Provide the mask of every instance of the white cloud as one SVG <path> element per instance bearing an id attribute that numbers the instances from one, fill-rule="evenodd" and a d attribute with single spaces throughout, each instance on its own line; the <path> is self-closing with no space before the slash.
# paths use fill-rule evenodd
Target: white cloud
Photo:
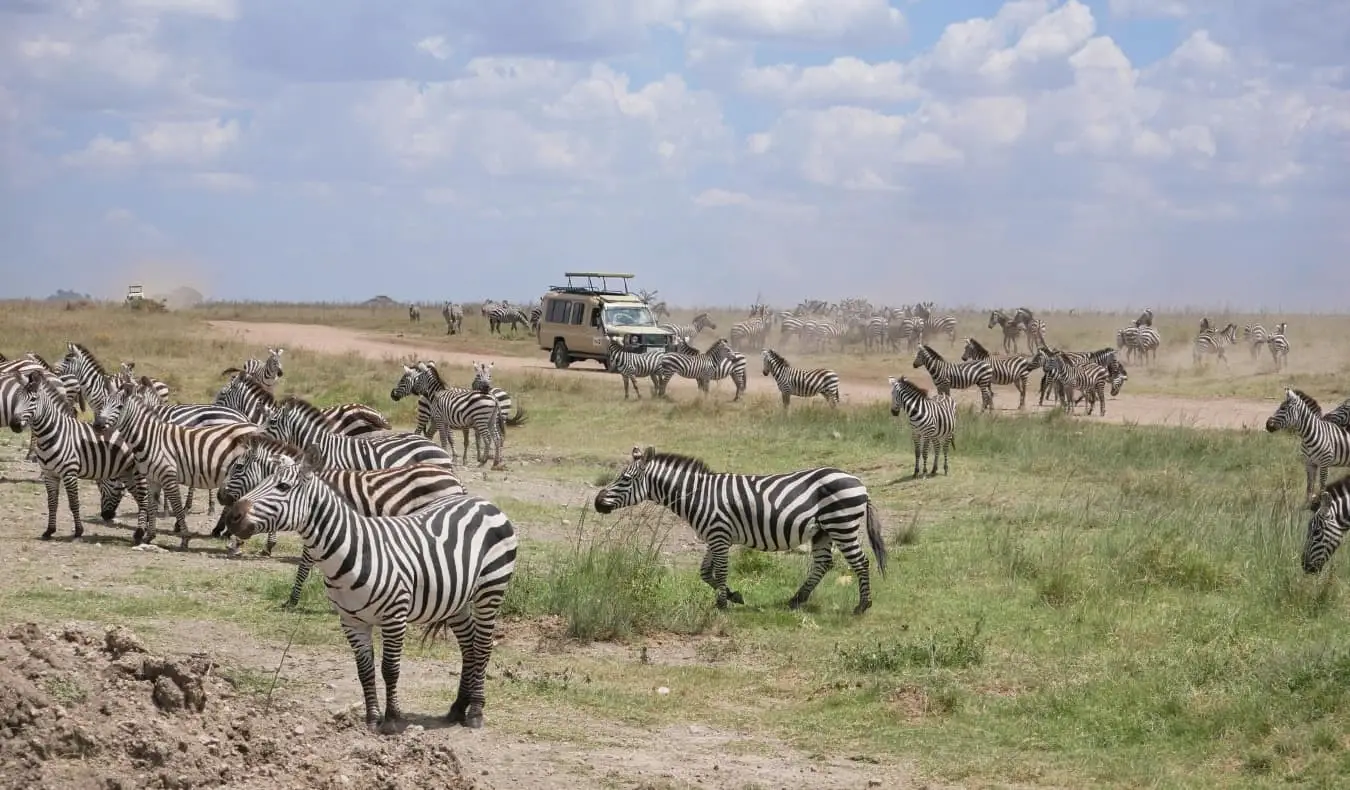
<path id="1" fill-rule="evenodd" d="M 902 13 L 884 0 L 688 0 L 685 13 L 690 22 L 715 34 L 731 38 L 780 38 L 827 41 L 867 38 L 891 38 L 904 33 L 905 23 Z"/>
<path id="2" fill-rule="evenodd" d="M 204 121 L 169 121 L 137 125 L 129 138 L 120 140 L 103 135 L 97 136 L 82 149 L 69 154 L 63 159 L 68 165 L 101 168 L 129 167 L 139 164 L 160 164 L 201 165 L 217 159 L 238 142 L 241 130 L 237 121 L 213 119 Z"/>
<path id="3" fill-rule="evenodd" d="M 745 69 L 740 76 L 740 88 L 745 92 L 769 97 L 779 101 L 795 104 L 820 102 L 862 104 L 902 102 L 918 98 L 923 94 L 913 77 L 908 75 L 904 64 L 893 61 L 872 64 L 851 56 L 836 58 L 827 65 L 802 68 L 792 64 Z"/>
<path id="4" fill-rule="evenodd" d="M 176 13 L 206 17 L 226 21 L 235 20 L 238 16 L 238 6 L 236 0 L 121 0 L 122 4 L 131 10 L 156 13 Z"/>
<path id="5" fill-rule="evenodd" d="M 417 42 L 416 47 L 418 50 L 438 60 L 444 60 L 448 58 L 452 51 L 444 36 L 437 35 L 424 38 Z"/>

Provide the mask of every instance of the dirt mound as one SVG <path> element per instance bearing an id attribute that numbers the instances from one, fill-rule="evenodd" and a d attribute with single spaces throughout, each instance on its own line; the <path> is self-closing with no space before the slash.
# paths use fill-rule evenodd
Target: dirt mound
<path id="1" fill-rule="evenodd" d="M 288 704 L 275 702 L 266 712 L 262 696 L 238 689 L 205 654 L 169 659 L 149 654 L 133 633 L 111 626 L 102 634 L 70 625 L 52 633 L 30 622 L 12 627 L 0 640 L 0 788 L 62 788 L 66 790 L 118 790 L 214 788 L 334 789 L 473 788 L 452 751 L 412 733 L 389 739 L 368 733 L 357 717 L 341 713 L 322 722 Z"/>

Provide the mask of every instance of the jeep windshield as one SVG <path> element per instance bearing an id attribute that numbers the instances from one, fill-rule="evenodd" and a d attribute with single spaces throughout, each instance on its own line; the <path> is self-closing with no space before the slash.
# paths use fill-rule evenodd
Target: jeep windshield
<path id="1" fill-rule="evenodd" d="M 626 306 L 609 305 L 604 308 L 604 322 L 606 326 L 629 327 L 656 327 L 656 322 L 653 315 L 648 307 L 644 305 Z"/>

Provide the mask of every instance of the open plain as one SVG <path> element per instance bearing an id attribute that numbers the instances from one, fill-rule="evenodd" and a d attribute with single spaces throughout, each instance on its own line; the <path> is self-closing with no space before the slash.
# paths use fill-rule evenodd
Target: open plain
<path id="1" fill-rule="evenodd" d="M 591 362 L 556 371 L 526 331 L 495 338 L 471 309 L 462 334 L 446 336 L 432 306 L 412 325 L 405 307 L 221 304 L 165 314 L 108 306 L 6 302 L 0 312 L 0 353 L 60 359 L 69 340 L 87 344 L 109 368 L 126 359 L 169 385 L 177 402 L 210 403 L 225 368 L 284 346 L 285 376 L 278 389 L 322 405 L 360 400 L 409 430 L 414 403 L 388 398 L 405 362 L 433 358 L 453 383 L 468 385 L 471 361 L 495 362 L 493 383 L 511 392 L 530 420 L 506 435 L 507 471 L 467 470 L 465 487 L 496 502 L 518 527 L 523 546 L 489 673 L 486 729 L 443 728 L 438 720 L 454 697 L 459 659 L 452 644 L 409 647 L 401 689 L 412 727 L 381 738 L 360 728 L 355 667 L 319 581 L 311 580 L 297 612 L 282 611 L 300 544 L 284 535 L 274 558 L 225 556 L 221 540 L 197 539 L 184 551 L 162 532 L 159 550 L 132 550 L 126 506 L 115 526 L 90 518 L 84 542 L 73 543 L 63 501 L 56 540 L 40 543 L 46 501 L 23 434 L 0 437 L 0 602 L 8 621 L 0 643 L 0 781 L 4 787 L 341 787 L 888 788 L 954 786 L 1343 786 L 1350 776 L 1350 623 L 1341 562 L 1320 576 L 1304 576 L 1297 559 L 1307 519 L 1296 439 L 1261 428 L 1291 385 L 1332 407 L 1350 396 L 1350 317 L 1209 315 L 1219 323 L 1289 322 L 1289 369 L 1235 346 L 1225 363 L 1191 364 L 1198 314 L 1157 316 L 1163 345 L 1153 366 L 1134 365 L 1103 420 L 1036 405 L 1035 381 L 1023 415 L 1010 388 L 996 387 L 995 413 L 980 415 L 964 392 L 949 476 L 914 481 L 908 424 L 889 415 L 889 375 L 928 379 L 905 352 L 808 355 L 782 348 L 796 366 L 835 368 L 841 377 L 842 408 L 795 400 L 786 414 L 752 352 L 748 398 L 733 404 L 727 381 L 701 397 L 691 382 L 676 380 L 667 399 L 624 400 L 622 382 Z M 730 576 L 747 603 L 719 612 L 696 570 L 701 550 L 690 529 L 652 506 L 598 517 L 589 502 L 636 444 L 698 455 L 718 470 L 764 473 L 833 464 L 861 476 L 881 510 L 891 554 L 890 573 L 874 580 L 875 606 L 859 619 L 848 614 L 858 591 L 840 563 L 800 612 L 783 605 L 807 569 L 803 554 L 735 553 Z M 1043 313 L 1051 345 L 1079 351 L 1106 347 L 1134 315 Z M 998 347 L 985 313 L 960 312 L 958 334 Z M 198 534 L 212 525 L 200 490 L 189 523 Z M 97 514 L 94 486 L 82 484 L 84 512 Z M 714 311 L 724 328 L 740 316 Z M 956 359 L 962 346 L 933 344 Z"/>

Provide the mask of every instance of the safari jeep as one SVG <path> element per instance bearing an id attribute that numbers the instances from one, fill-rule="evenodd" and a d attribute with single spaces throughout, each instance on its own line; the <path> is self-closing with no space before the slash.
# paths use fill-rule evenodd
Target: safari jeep
<path id="1" fill-rule="evenodd" d="M 609 344 L 612 339 L 621 342 L 627 350 L 649 352 L 665 351 L 673 340 L 673 333 L 657 326 L 654 315 L 640 297 L 628 291 L 628 282 L 634 275 L 596 272 L 566 272 L 567 286 L 552 286 L 542 299 L 542 313 L 537 335 L 540 348 L 550 352 L 550 359 L 558 369 L 566 368 L 575 360 L 593 360 L 607 365 Z"/>

